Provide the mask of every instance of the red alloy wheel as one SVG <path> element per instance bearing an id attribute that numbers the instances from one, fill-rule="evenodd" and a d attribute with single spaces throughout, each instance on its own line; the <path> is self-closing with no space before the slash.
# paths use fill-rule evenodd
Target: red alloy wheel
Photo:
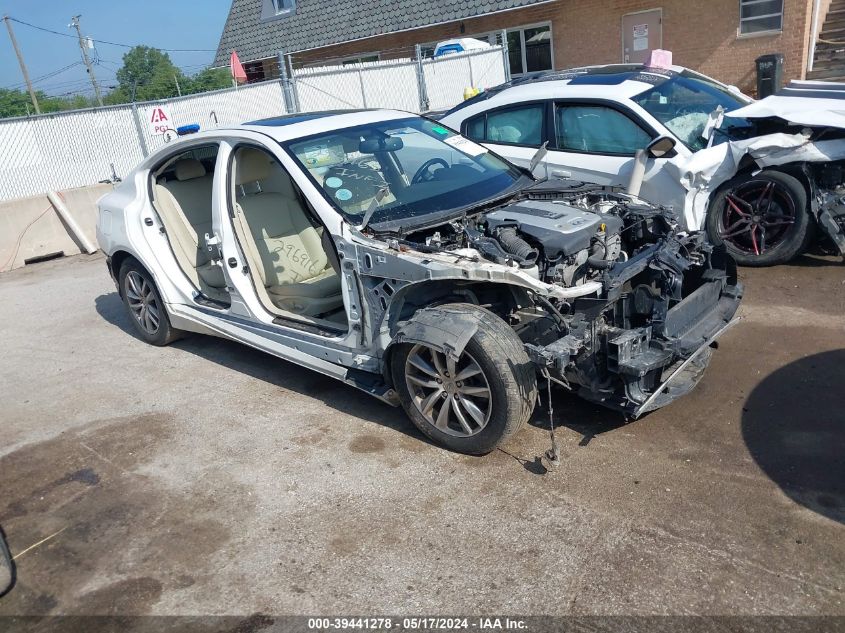
<path id="1" fill-rule="evenodd" d="M 784 185 L 768 180 L 751 180 L 738 186 L 726 195 L 726 203 L 719 224 L 719 234 L 722 240 L 728 242 L 738 250 L 755 255 L 760 255 L 782 243 L 789 233 L 796 220 L 796 207 L 790 191 Z"/>

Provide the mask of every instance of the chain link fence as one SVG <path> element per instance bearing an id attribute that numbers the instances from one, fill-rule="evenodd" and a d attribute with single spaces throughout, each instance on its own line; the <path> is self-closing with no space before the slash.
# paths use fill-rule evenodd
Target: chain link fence
<path id="1" fill-rule="evenodd" d="M 157 109 L 162 107 L 172 119 L 169 129 L 194 123 L 207 130 L 297 111 L 372 108 L 388 108 L 414 112 L 444 109 L 461 102 L 466 87 L 490 87 L 504 82 L 506 77 L 506 50 L 498 46 L 431 59 L 404 59 L 295 69 L 291 77 L 206 93 L 156 101 L 0 120 L 0 201 L 44 194 L 49 191 L 68 189 L 122 178 L 147 155 L 165 146 L 168 140 L 165 135 L 153 133 L 151 122 Z M 285 82 L 290 86 L 286 97 Z"/>

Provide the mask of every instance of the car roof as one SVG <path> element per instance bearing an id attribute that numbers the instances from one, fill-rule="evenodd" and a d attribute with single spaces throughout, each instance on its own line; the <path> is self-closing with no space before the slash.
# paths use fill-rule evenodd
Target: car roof
<path id="1" fill-rule="evenodd" d="M 558 71 L 544 71 L 521 76 L 503 84 L 486 90 L 477 96 L 456 106 L 445 114 L 444 118 L 465 108 L 489 100 L 490 105 L 500 102 L 523 101 L 535 99 L 545 99 L 551 96 L 564 95 L 571 97 L 594 98 L 607 98 L 615 101 L 632 97 L 652 87 L 659 85 L 688 70 L 680 66 L 659 67 L 649 67 L 642 64 L 608 64 L 603 65 L 579 67 Z"/>
<path id="2" fill-rule="evenodd" d="M 180 137 L 178 141 L 166 145 L 154 153 L 155 156 L 170 152 L 182 145 L 193 145 L 206 139 L 216 139 L 227 136 L 227 132 L 248 131 L 257 132 L 281 142 L 305 138 L 313 135 L 361 125 L 418 117 L 418 114 L 403 111 L 383 109 L 370 109 L 366 110 L 348 110 L 318 111 L 305 113 L 285 114 L 235 125 L 227 125 L 204 130 Z"/>
<path id="3" fill-rule="evenodd" d="M 420 115 L 403 111 L 383 109 L 362 109 L 358 110 L 339 110 L 289 114 L 252 121 L 236 126 L 232 126 L 228 129 L 256 131 L 269 136 L 278 141 L 287 141 L 356 126 L 415 117 Z"/>

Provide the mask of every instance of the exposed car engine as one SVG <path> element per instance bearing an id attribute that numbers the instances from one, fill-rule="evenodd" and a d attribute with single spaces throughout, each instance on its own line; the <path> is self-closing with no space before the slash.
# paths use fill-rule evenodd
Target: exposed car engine
<path id="1" fill-rule="evenodd" d="M 473 215 L 444 227 L 408 235 L 406 241 L 414 245 L 449 250 L 471 248 L 490 261 L 520 267 L 542 281 L 572 287 L 595 278 L 618 262 L 625 262 L 643 245 L 655 242 L 659 238 L 676 232 L 677 226 L 668 211 L 644 203 L 633 197 L 596 185 L 581 185 L 566 189 L 550 190 L 542 185 L 527 191 L 517 199 L 485 213 Z"/>
<path id="2" fill-rule="evenodd" d="M 708 244 L 703 233 L 682 233 L 671 212 L 605 186 L 543 181 L 520 192 L 516 197 L 441 225 L 403 235 L 396 245 L 425 252 L 438 252 L 489 261 L 516 268 L 542 282 L 562 288 L 559 296 L 535 297 L 532 306 L 517 302 L 508 308 L 490 305 L 490 309 L 507 315 L 536 364 L 554 380 L 578 391 L 581 396 L 636 416 L 660 406 L 692 388 L 700 378 L 709 358 L 709 337 L 720 332 L 733 317 L 742 294 L 734 263 L 723 248 Z M 673 391 L 662 385 L 671 379 Z M 484 297 L 475 297 L 484 306 Z"/>

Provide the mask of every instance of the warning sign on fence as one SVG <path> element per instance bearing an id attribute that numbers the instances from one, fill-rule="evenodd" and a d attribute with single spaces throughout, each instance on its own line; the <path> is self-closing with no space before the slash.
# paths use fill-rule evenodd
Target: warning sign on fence
<path id="1" fill-rule="evenodd" d="M 151 135 L 163 135 L 169 130 L 175 130 L 175 124 L 172 118 L 169 108 L 166 106 L 156 106 L 148 110 L 148 119 L 149 130 Z"/>

